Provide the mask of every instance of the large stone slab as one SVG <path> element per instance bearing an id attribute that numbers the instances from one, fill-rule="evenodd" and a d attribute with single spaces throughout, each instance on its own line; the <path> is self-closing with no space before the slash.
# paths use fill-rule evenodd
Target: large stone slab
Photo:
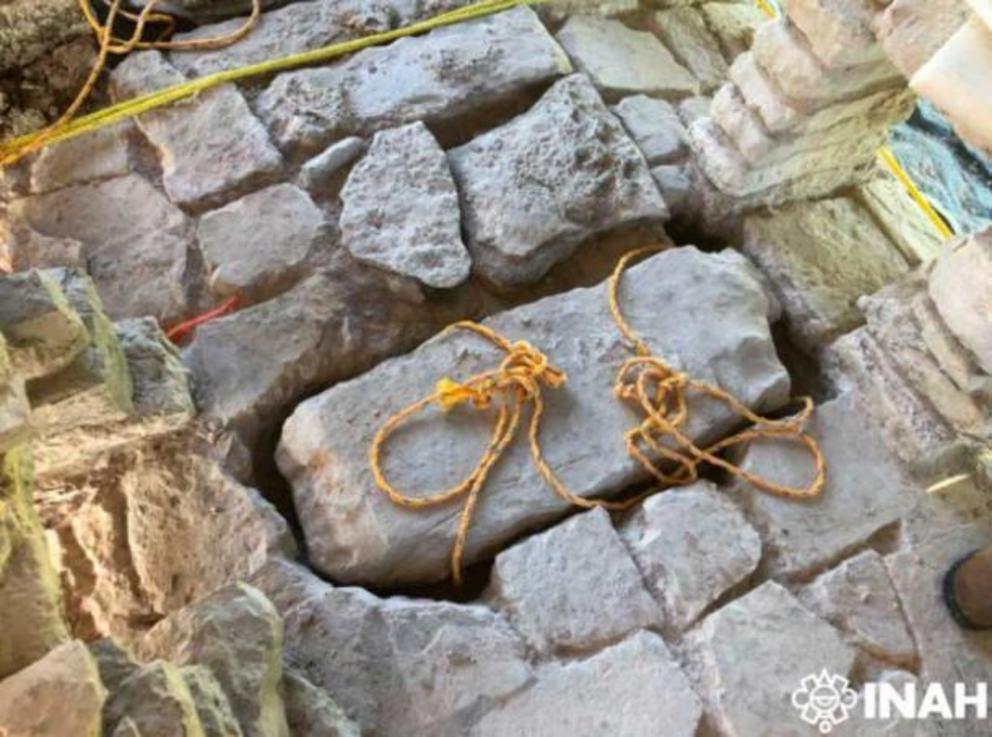
<path id="1" fill-rule="evenodd" d="M 661 609 L 648 592 L 638 570 L 613 527 L 608 512 L 597 509 L 579 515 L 539 535 L 534 536 L 502 552 L 496 557 L 486 598 L 489 603 L 502 613 L 536 651 L 546 654 L 553 651 L 593 651 L 618 640 L 637 629 L 662 626 L 663 617 Z"/>
<path id="2" fill-rule="evenodd" d="M 876 533 L 897 522 L 923 492 L 910 483 L 894 457 L 887 450 L 878 432 L 864 417 L 861 407 L 863 400 L 857 392 L 849 392 L 818 407 L 808 429 L 820 444 L 826 458 L 827 480 L 821 496 L 802 503 L 744 487 L 740 499 L 748 508 L 749 517 L 763 535 L 766 553 L 765 567 L 776 577 L 796 576 L 822 569 L 869 540 Z M 787 485 L 802 486 L 812 477 L 813 472 L 808 455 L 801 446 L 773 440 L 752 444 L 741 465 L 745 470 Z"/>
<path id="3" fill-rule="evenodd" d="M 449 120 L 518 93 L 571 71 L 571 64 L 531 9 L 522 8 L 436 30 L 422 37 L 401 39 L 387 46 L 368 49 L 337 65 L 280 74 L 256 102 L 256 109 L 282 148 L 313 153 L 335 139 L 358 133 L 367 133 L 420 120 L 429 123 Z"/>
<path id="4" fill-rule="evenodd" d="M 620 21 L 586 15 L 574 15 L 556 35 L 578 70 L 587 75 L 603 95 L 614 99 L 618 96 L 641 93 L 655 96 L 679 98 L 699 93 L 699 85 L 695 78 L 675 60 L 669 51 L 652 33 L 630 29 Z"/>
<path id="5" fill-rule="evenodd" d="M 543 737 L 599 737 L 607 734 L 636 736 L 658 734 L 662 724 L 665 737 L 691 737 L 695 735 L 702 710 L 698 699 L 660 637 L 647 632 L 639 632 L 626 640 L 586 660 L 551 664 L 537 671 L 535 682 L 527 690 L 492 709 L 467 733 L 473 737 L 509 737 L 520 735 L 522 730 Z"/>
<path id="6" fill-rule="evenodd" d="M 837 630 L 805 608 L 786 590 L 774 582 L 769 582 L 708 616 L 692 635 L 692 644 L 701 669 L 701 687 L 722 732 L 733 737 L 808 737 L 813 729 L 801 720 L 790 698 L 808 676 L 817 675 L 825 668 L 828 673 L 848 677 L 854 662 L 854 650 L 846 644 Z"/>
<path id="7" fill-rule="evenodd" d="M 59 646 L 38 661 L 0 682 L 0 730 L 14 737 L 101 737 L 101 711 L 107 692 L 101 683 L 97 665 L 82 642 L 72 641 Z"/>
<path id="8" fill-rule="evenodd" d="M 140 116 L 137 121 L 140 128 L 157 150 L 162 163 L 164 188 L 170 199 L 177 205 L 198 209 L 222 203 L 242 191 L 272 181 L 282 169 L 282 158 L 272 145 L 262 124 L 255 118 L 238 89 L 231 84 L 201 93 L 194 98 Z M 113 81 L 116 97 L 125 99 L 183 82 L 186 78 L 156 50 L 130 56 L 113 71 Z"/>
<path id="9" fill-rule="evenodd" d="M 407 356 L 387 361 L 359 378 L 340 384 L 300 405 L 285 425 L 277 456 L 281 469 L 291 484 L 314 566 L 338 580 L 388 583 L 436 580 L 445 576 L 459 505 L 416 511 L 395 507 L 373 484 L 367 461 L 370 440 L 388 416 L 431 392 L 441 376 L 465 377 L 498 364 L 503 356 L 476 337 L 458 332 L 437 337 Z M 747 261 L 731 251 L 706 255 L 689 246 L 657 255 L 628 273 L 622 291 L 625 310 L 636 329 L 659 354 L 698 377 L 719 384 L 754 408 L 773 409 L 786 401 L 790 384 L 771 343 L 767 321 L 774 310 Z M 621 436 L 636 419 L 611 393 L 615 373 L 629 353 L 607 311 L 604 285 L 555 296 L 499 315 L 486 323 L 512 339 L 526 339 L 547 353 L 552 363 L 567 372 L 570 379 L 563 389 L 547 392 L 540 438 L 548 464 L 575 493 L 589 497 L 613 494 L 643 477 L 643 470 L 625 453 Z M 467 549 L 467 563 L 483 559 L 512 537 L 563 516 L 568 506 L 540 480 L 523 437 L 516 440 L 493 470 L 482 495 Z M 464 407 L 441 418 L 430 417 L 398 435 L 387 455 L 387 473 L 400 488 L 418 491 L 444 488 L 466 474 L 489 440 L 491 417 Z M 694 401 L 690 434 L 711 440 L 736 424 L 722 408 Z"/>
<path id="10" fill-rule="evenodd" d="M 699 482 L 689 487 L 675 489 L 650 497 L 622 524 L 620 533 L 643 576 L 648 588 L 665 609 L 667 626 L 677 631 L 688 627 L 730 588 L 746 579 L 756 569 L 761 557 L 761 539 L 734 504 L 710 482 Z"/>
<path id="11" fill-rule="evenodd" d="M 352 170 L 341 192 L 343 207 L 340 223 L 342 243 L 359 261 L 402 275 L 414 278 L 428 286 L 438 288 L 453 288 L 469 277 L 471 261 L 461 237 L 461 220 L 457 191 L 445 153 L 423 123 L 417 122 L 398 128 L 379 132 L 374 137 L 367 153 Z"/>
<path id="12" fill-rule="evenodd" d="M 413 600 L 402 597 L 380 599 L 362 589 L 325 587 L 325 592 L 302 601 L 286 613 L 286 658 L 289 665 L 302 671 L 310 682 L 327 692 L 360 727 L 363 734 L 455 737 L 464 733 L 479 713 L 521 689 L 532 677 L 523 642 L 507 623 L 483 607 Z"/>
<path id="13" fill-rule="evenodd" d="M 611 115 L 589 80 L 582 75 L 573 75 L 556 83 L 531 110 L 503 126 L 491 131 L 448 153 L 461 196 L 465 232 L 475 271 L 498 286 L 512 286 L 537 281 L 556 263 L 570 256 L 584 239 L 613 228 L 663 220 L 668 213 L 642 155 L 616 118 Z"/>

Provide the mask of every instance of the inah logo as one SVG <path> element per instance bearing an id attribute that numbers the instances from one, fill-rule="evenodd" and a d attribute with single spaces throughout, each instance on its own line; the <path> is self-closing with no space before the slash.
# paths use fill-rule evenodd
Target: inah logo
<path id="1" fill-rule="evenodd" d="M 803 679 L 800 687 L 793 692 L 791 699 L 794 706 L 798 709 L 803 720 L 816 727 L 823 734 L 829 734 L 834 727 L 847 720 L 858 699 L 857 693 L 849 687 L 849 681 L 841 676 L 831 674 L 824 668 L 819 675 L 810 675 Z"/>

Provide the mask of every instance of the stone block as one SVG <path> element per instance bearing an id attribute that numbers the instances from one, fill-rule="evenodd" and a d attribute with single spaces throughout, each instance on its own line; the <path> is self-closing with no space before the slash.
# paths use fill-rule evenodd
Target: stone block
<path id="1" fill-rule="evenodd" d="M 111 695 L 105 707 L 103 733 L 123 737 L 131 737 L 136 734 L 142 737 L 204 737 L 203 727 L 199 719 L 193 699 L 179 669 L 174 664 L 158 660 L 142 666 L 120 685 L 120 689 Z"/>
<path id="2" fill-rule="evenodd" d="M 712 33 L 700 11 L 692 7 L 679 7 L 657 13 L 653 20 L 654 27 L 667 48 L 698 82 L 700 91 L 706 94 L 717 88 L 727 79 L 728 66 L 722 52 L 718 38 Z"/>
<path id="3" fill-rule="evenodd" d="M 748 51 L 752 47 L 755 31 L 769 19 L 762 10 L 753 3 L 706 2 L 699 7 L 709 28 L 719 41 L 727 63 L 732 63 L 737 56 Z"/>
<path id="4" fill-rule="evenodd" d="M 872 215 L 892 242 L 897 245 L 909 264 L 915 266 L 935 258 L 941 251 L 942 238 L 935 226 L 897 180 L 890 176 L 882 176 L 856 189 L 855 197 Z"/>
<path id="5" fill-rule="evenodd" d="M 676 162 L 686 157 L 689 153 L 685 130 L 673 106 L 668 102 L 651 98 L 644 95 L 637 95 L 625 98 L 612 109 L 640 149 L 649 165 L 657 165 Z"/>
<path id="6" fill-rule="evenodd" d="M 361 737 L 357 724 L 347 717 L 338 705 L 321 689 L 316 687 L 298 673 L 288 670 L 283 676 L 283 687 L 287 721 L 291 735 L 310 737 Z"/>
<path id="7" fill-rule="evenodd" d="M 873 18 L 873 31 L 888 57 L 899 69 L 906 79 L 910 79 L 920 67 L 936 53 L 970 16 L 970 8 L 964 0 L 893 0 Z"/>
<path id="8" fill-rule="evenodd" d="M 803 33 L 817 57 L 828 67 L 834 69 L 881 61 L 884 55 L 870 28 L 879 5 L 872 0 L 784 0 L 784 9 L 789 18 Z"/>

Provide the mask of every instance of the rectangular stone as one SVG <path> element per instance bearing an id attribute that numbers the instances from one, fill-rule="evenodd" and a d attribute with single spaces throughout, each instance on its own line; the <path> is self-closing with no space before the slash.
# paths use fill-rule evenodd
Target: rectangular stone
<path id="1" fill-rule="evenodd" d="M 428 124 L 449 120 L 478 110 L 481 105 L 496 105 L 537 85 L 572 71 L 571 63 L 532 10 L 523 6 L 510 11 L 440 29 L 419 37 L 401 39 L 387 46 L 367 49 L 338 64 L 280 74 L 258 99 L 255 106 L 279 146 L 296 152 L 314 153 L 336 139 L 422 120 Z"/>
<path id="2" fill-rule="evenodd" d="M 795 127 L 804 120 L 804 115 L 794 107 L 768 75 L 756 62 L 753 50 L 738 56 L 729 69 L 730 79 L 738 86 L 747 104 L 759 113 L 769 130 L 774 133 L 783 132 Z"/>
<path id="3" fill-rule="evenodd" d="M 935 226 L 908 194 L 903 186 L 890 175 L 884 175 L 856 189 L 855 197 L 873 216 L 893 243 L 897 245 L 909 264 L 915 266 L 938 256 L 941 250 L 942 238 Z"/>
<path id="4" fill-rule="evenodd" d="M 291 483 L 314 567 L 338 580 L 385 585 L 434 581 L 446 577 L 460 503 L 416 511 L 395 506 L 374 485 L 367 459 L 372 438 L 389 416 L 431 392 L 444 375 L 459 379 L 497 366 L 504 356 L 477 337 L 460 332 L 440 335 L 405 357 L 392 359 L 301 404 L 285 424 L 277 455 L 280 469 Z M 623 307 L 636 331 L 661 355 L 695 376 L 719 384 L 749 406 L 767 410 L 782 405 L 789 393 L 789 380 L 775 353 L 767 322 L 774 309 L 747 261 L 731 251 L 708 255 L 688 246 L 657 255 L 627 273 L 622 291 Z M 487 323 L 512 340 L 526 340 L 547 353 L 551 363 L 568 373 L 568 383 L 559 390 L 546 390 L 540 440 L 547 463 L 576 494 L 589 498 L 613 495 L 646 477 L 643 468 L 626 454 L 621 437 L 636 419 L 611 391 L 616 371 L 630 354 L 608 312 L 604 284 L 555 296 L 496 316 Z M 416 495 L 445 488 L 467 473 L 488 442 L 492 417 L 463 406 L 440 418 L 431 414 L 396 435 L 385 455 L 386 471 L 398 486 Z M 468 540 L 465 563 L 486 559 L 512 538 L 564 516 L 570 507 L 547 487 L 537 471 L 524 438 L 518 436 L 489 474 Z M 719 437 L 737 424 L 723 407 L 693 397 L 687 433 L 703 442 Z"/>
<path id="5" fill-rule="evenodd" d="M 669 50 L 690 72 L 698 80 L 702 93 L 708 93 L 727 80 L 728 67 L 718 40 L 709 29 L 702 14 L 694 7 L 680 7 L 656 13 L 653 22 L 660 37 Z"/>
<path id="6" fill-rule="evenodd" d="M 832 69 L 879 61 L 883 58 L 883 53 L 869 27 L 878 8 L 875 0 L 784 0 L 784 11 L 807 38 L 816 56 L 828 67 Z"/>

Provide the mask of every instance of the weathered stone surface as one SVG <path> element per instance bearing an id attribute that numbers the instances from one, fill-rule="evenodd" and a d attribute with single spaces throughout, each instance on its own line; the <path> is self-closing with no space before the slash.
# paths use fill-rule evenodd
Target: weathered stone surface
<path id="1" fill-rule="evenodd" d="M 483 100 L 489 105 L 572 70 L 567 58 L 530 9 L 522 8 L 436 30 L 422 37 L 402 39 L 387 46 L 364 50 L 341 64 L 280 74 L 256 102 L 256 109 L 281 147 L 312 154 L 337 138 L 383 129 L 421 120 L 427 123 L 446 121 L 476 110 Z"/>
<path id="2" fill-rule="evenodd" d="M 880 225 L 888 238 L 897 245 L 909 264 L 916 265 L 936 257 L 941 251 L 942 238 L 934 225 L 907 193 L 904 187 L 891 176 L 883 176 L 858 188 L 855 197 L 872 215 Z"/>
<path id="3" fill-rule="evenodd" d="M 104 733 L 116 735 L 115 728 L 128 718 L 133 724 L 132 731 L 136 731 L 142 737 L 206 737 L 192 698 L 179 669 L 173 664 L 159 660 L 143 666 L 122 683 L 119 690 L 111 694 L 104 712 Z"/>
<path id="4" fill-rule="evenodd" d="M 803 604 L 843 631 L 851 635 L 854 643 L 862 647 L 872 654 L 892 662 L 912 666 L 916 655 L 916 647 L 901 610 L 897 595 L 885 567 L 882 557 L 876 551 L 866 551 L 823 574 L 800 592 L 799 597 Z"/>
<path id="5" fill-rule="evenodd" d="M 99 671 L 100 680 L 110 694 L 114 694 L 119 690 L 126 680 L 136 673 L 141 668 L 129 650 L 110 638 L 102 638 L 87 644 L 89 651 L 95 660 Z"/>
<path id="6" fill-rule="evenodd" d="M 39 233 L 19 222 L 4 217 L 0 223 L 0 258 L 7 262 L 13 272 L 27 271 L 34 268 L 61 267 L 76 267 L 82 264 L 83 243 L 71 238 L 50 238 Z"/>
<path id="7" fill-rule="evenodd" d="M 186 311 L 188 285 L 191 279 L 189 223 L 185 216 L 140 175 L 132 174 L 95 184 L 68 187 L 48 194 L 19 199 L 10 204 L 10 217 L 44 236 L 57 239 L 73 239 L 83 244 L 83 257 L 99 292 L 107 314 L 113 319 L 151 315 L 165 322 L 180 316 Z"/>
<path id="8" fill-rule="evenodd" d="M 749 50 L 752 47 L 755 31 L 769 19 L 755 3 L 706 2 L 699 7 L 709 28 L 719 41 L 726 60 L 729 64 L 739 55 Z"/>
<path id="9" fill-rule="evenodd" d="M 774 582 L 768 582 L 745 596 L 730 603 L 705 619 L 692 636 L 699 664 L 702 668 L 701 685 L 719 726 L 724 733 L 736 737 L 806 737 L 812 729 L 799 718 L 790 697 L 807 676 L 823 671 L 847 677 L 854 662 L 854 652 L 835 629 L 805 608 L 783 588 Z"/>
<path id="10" fill-rule="evenodd" d="M 598 737 L 602 735 L 647 735 L 657 733 L 661 724 L 666 737 L 690 737 L 695 734 L 701 714 L 701 704 L 659 636 L 646 632 L 639 632 L 623 642 L 583 661 L 549 664 L 535 673 L 536 680 L 528 689 L 492 709 L 467 733 L 473 737 L 508 737 L 521 734 L 521 729 L 547 737 Z"/>
<path id="11" fill-rule="evenodd" d="M 503 287 L 524 284 L 538 280 L 556 263 L 570 256 L 582 241 L 598 233 L 626 225 L 661 221 L 668 214 L 641 154 L 615 117 L 611 115 L 586 77 L 576 74 L 556 83 L 530 111 L 510 122 L 448 153 L 461 196 L 464 227 L 475 270 L 487 280 Z"/>
<path id="12" fill-rule="evenodd" d="M 23 380 L 12 374 L 3 339 L 0 333 L 0 453 L 4 453 L 11 449 L 28 441 L 30 436 L 29 419 L 31 410 L 27 397 Z"/>
<path id="13" fill-rule="evenodd" d="M 689 626 L 729 589 L 744 580 L 756 569 L 761 557 L 761 539 L 734 504 L 717 490 L 711 482 L 699 482 L 689 487 L 670 490 L 648 498 L 620 527 L 620 533 L 643 576 L 647 587 L 664 608 L 667 626 L 680 630 Z"/>
<path id="14" fill-rule="evenodd" d="M 209 668 L 223 689 L 246 737 L 289 737 L 281 694 L 283 630 L 282 621 L 274 607 L 258 590 L 242 584 L 224 588 L 173 614 L 150 630 L 141 641 L 140 652 L 146 658 L 161 657 L 183 665 L 196 664 Z"/>
<path id="15" fill-rule="evenodd" d="M 694 187 L 693 174 L 694 167 L 690 162 L 676 165 L 664 165 L 652 167 L 651 173 L 673 218 L 677 219 L 690 214 L 692 210 L 691 201 Z"/>
<path id="16" fill-rule="evenodd" d="M 383 601 L 362 589 L 328 587 L 324 594 L 307 599 L 286 614 L 287 663 L 303 672 L 311 682 L 328 693 L 361 728 L 363 734 L 402 734 L 417 737 L 463 734 L 479 712 L 519 690 L 531 677 L 523 643 L 511 627 L 486 608 L 392 597 Z"/>
<path id="17" fill-rule="evenodd" d="M 707 96 L 694 96 L 681 101 L 678 105 L 678 111 L 680 119 L 684 126 L 689 126 L 698 118 L 706 116 L 710 113 L 711 98 Z"/>
<path id="18" fill-rule="evenodd" d="M 320 193 L 341 173 L 364 154 L 367 149 L 364 139 L 354 136 L 336 142 L 330 145 L 321 153 L 315 156 L 304 164 L 301 168 L 298 181 L 300 186 L 312 193 Z"/>
<path id="19" fill-rule="evenodd" d="M 689 152 L 685 131 L 674 108 L 669 103 L 642 95 L 638 95 L 625 98 L 612 109 L 620 118 L 649 164 L 654 165 L 674 162 L 685 157 Z"/>
<path id="20" fill-rule="evenodd" d="M 219 295 L 239 294 L 250 300 L 259 299 L 285 288 L 303 275 L 308 262 L 319 257 L 318 251 L 330 249 L 329 236 L 323 231 L 324 216 L 306 193 L 293 185 L 282 183 L 247 195 L 220 209 L 209 212 L 200 219 L 197 234 L 209 272 L 211 288 Z"/>
<path id="21" fill-rule="evenodd" d="M 128 137 L 134 123 L 128 122 L 96 130 L 83 136 L 46 147 L 40 151 L 31 166 L 31 176 L 30 189 L 32 193 L 44 193 L 67 186 L 89 183 L 125 175 L 130 172 L 128 153 Z"/>
<path id="22" fill-rule="evenodd" d="M 860 407 L 863 400 L 856 392 L 849 392 L 818 407 L 808 430 L 819 442 L 826 459 L 827 481 L 821 497 L 803 502 L 775 496 L 747 487 L 739 488 L 740 498 L 747 508 L 748 516 L 763 535 L 766 555 L 764 564 L 773 575 L 784 577 L 800 575 L 825 567 L 899 519 L 922 491 L 910 484 L 873 426 L 866 422 Z M 808 455 L 801 446 L 780 441 L 754 443 L 748 450 L 741 465 L 745 470 L 780 483 L 800 487 L 812 479 L 813 471 Z"/>
<path id="23" fill-rule="evenodd" d="M 77 640 L 58 646 L 38 661 L 0 682 L 0 731 L 15 737 L 101 737 L 101 710 L 106 697 L 106 691 L 101 683 L 96 664 L 84 645 Z"/>
<path id="24" fill-rule="evenodd" d="M 798 125 L 805 117 L 792 106 L 781 91 L 757 62 L 752 50 L 737 56 L 729 70 L 729 77 L 738 87 L 749 106 L 759 113 L 771 132 L 776 133 L 788 130 Z"/>
<path id="25" fill-rule="evenodd" d="M 732 141 L 736 150 L 754 167 L 764 165 L 767 156 L 780 146 L 785 147 L 789 142 L 774 139 L 765 126 L 759 114 L 748 106 L 736 85 L 729 83 L 722 86 L 713 98 L 711 108 L 712 118 Z"/>
<path id="26" fill-rule="evenodd" d="M 281 410 L 315 388 L 352 375 L 383 357 L 414 346 L 416 341 L 430 334 L 421 295 L 380 275 L 349 268 L 316 273 L 289 291 L 273 299 L 202 326 L 183 356 L 192 374 L 201 411 L 237 431 L 249 445 Z"/>
<path id="27" fill-rule="evenodd" d="M 992 312 L 992 228 L 965 240 L 960 240 L 945 248 L 937 260 L 929 280 L 929 293 L 943 319 L 963 345 L 970 350 L 986 373 L 992 374 L 992 329 L 987 318 Z"/>
<path id="28" fill-rule="evenodd" d="M 413 512 L 395 507 L 374 487 L 366 457 L 372 436 L 389 415 L 433 390 L 439 376 L 466 376 L 494 365 L 503 357 L 475 337 L 458 332 L 434 339 L 407 356 L 387 361 L 357 379 L 343 383 L 300 405 L 285 425 L 277 459 L 292 487 L 314 566 L 341 581 L 411 582 L 437 579 L 446 576 L 459 505 Z M 636 330 L 669 361 L 700 378 L 717 383 L 750 405 L 770 410 L 784 403 L 789 382 L 773 350 L 766 321 L 773 308 L 744 258 L 730 251 L 707 256 L 690 247 L 662 253 L 627 274 L 623 291 L 624 308 Z M 547 392 L 540 440 L 549 465 L 574 492 L 587 497 L 615 493 L 643 475 L 640 467 L 625 454 L 620 438 L 632 422 L 630 412 L 609 393 L 617 368 L 628 354 L 607 309 L 604 285 L 561 294 L 499 315 L 486 323 L 512 339 L 526 339 L 549 355 L 550 362 L 569 373 L 565 389 Z M 467 563 L 487 557 L 505 541 L 563 515 L 568 506 L 544 485 L 533 465 L 527 445 L 519 437 L 490 475 L 467 543 Z M 490 417 L 463 408 L 438 421 L 419 422 L 415 432 L 401 434 L 387 460 L 387 472 L 399 487 L 410 490 L 444 488 L 463 476 L 490 436 Z M 688 429 L 693 436 L 711 438 L 730 428 L 725 410 L 700 401 Z M 443 463 L 438 461 L 438 447 L 444 447 Z"/>
<path id="29" fill-rule="evenodd" d="M 790 320 L 790 332 L 805 349 L 814 352 L 834 337 L 856 326 L 862 319 L 856 303 L 860 296 L 873 293 L 908 271 L 909 265 L 899 250 L 877 226 L 869 214 L 852 199 L 836 198 L 817 202 L 789 205 L 770 213 L 748 215 L 745 220 L 743 249 L 770 278 Z"/>
<path id="30" fill-rule="evenodd" d="M 287 671 L 283 678 L 283 687 L 287 721 L 291 737 L 360 737 L 360 732 L 356 723 L 349 719 L 335 702 L 322 690 L 313 685 L 298 673 Z"/>
<path id="31" fill-rule="evenodd" d="M 679 65 L 661 42 L 649 32 L 630 29 L 619 21 L 584 15 L 577 15 L 570 18 L 556 36 L 579 71 L 587 74 L 599 91 L 608 98 L 640 93 L 657 96 L 678 98 L 699 93 L 698 83 L 686 69 Z"/>
<path id="32" fill-rule="evenodd" d="M 698 9 L 690 7 L 679 7 L 657 13 L 654 18 L 654 24 L 660 37 L 671 52 L 689 71 L 698 82 L 702 92 L 707 93 L 720 85 L 727 79 L 728 67 L 718 40 L 708 28 L 703 16 Z"/>
<path id="33" fill-rule="evenodd" d="M 55 0 L 41 4 L 28 0 L 19 0 L 15 2 L 5 3 L 0 12 L 0 67 L 4 72 L 29 65 L 57 47 L 76 37 L 84 35 L 87 30 L 82 16 L 77 18 L 72 0 Z"/>
<path id="34" fill-rule="evenodd" d="M 784 0 L 784 9 L 789 18 L 804 33 L 817 57 L 829 68 L 847 67 L 878 61 L 882 58 L 882 50 L 876 42 L 870 28 L 876 9 L 873 3 L 860 0 Z"/>
<path id="35" fill-rule="evenodd" d="M 194 665 L 182 667 L 180 673 L 190 693 L 198 717 L 203 728 L 204 737 L 243 737 L 243 733 L 233 713 L 228 699 L 217 680 L 209 669 L 203 666 Z"/>
<path id="36" fill-rule="evenodd" d="M 908 80 L 929 59 L 935 54 L 969 17 L 970 9 L 964 0 L 892 0 L 885 9 L 877 14 L 873 20 L 874 33 L 888 56 Z"/>
<path id="37" fill-rule="evenodd" d="M 89 584 L 84 588 L 70 588 L 67 606 L 77 629 L 95 637 L 109 633 L 129 643 L 164 616 L 233 581 L 245 579 L 274 557 L 292 557 L 296 549 L 284 519 L 253 489 L 240 485 L 182 442 L 157 442 L 154 448 L 141 446 L 113 457 L 104 475 L 94 473 L 64 482 L 52 493 L 38 494 L 46 526 L 58 541 L 63 575 Z M 66 505 L 67 492 L 74 501 Z"/>
<path id="38" fill-rule="evenodd" d="M 418 122 L 376 134 L 366 155 L 352 170 L 340 195 L 343 205 L 340 223 L 342 243 L 356 259 L 382 269 L 414 278 L 428 286 L 438 288 L 453 288 L 468 278 L 472 262 L 462 240 L 458 195 L 445 153 L 424 124 Z"/>
<path id="39" fill-rule="evenodd" d="M 231 84 L 204 92 L 190 100 L 142 115 L 137 120 L 140 129 L 158 151 L 163 170 L 163 185 L 170 199 L 182 207 L 201 208 L 228 200 L 241 191 L 271 181 L 281 170 L 282 158 L 269 141 L 264 127 L 252 114 L 240 92 Z M 158 51 L 129 55 L 113 72 L 113 84 L 117 98 L 129 98 L 184 81 L 185 77 L 167 62 Z"/>
<path id="40" fill-rule="evenodd" d="M 263 13 L 252 32 L 236 43 L 221 49 L 202 51 L 182 51 L 170 55 L 170 61 L 187 76 L 196 77 L 320 47 L 351 38 L 388 30 L 391 26 L 388 6 L 383 3 L 354 0 L 313 0 L 309 2 L 293 2 L 286 7 Z M 244 24 L 244 18 L 235 18 L 222 22 L 204 26 L 190 32 L 177 34 L 175 38 L 179 42 L 222 36 L 234 32 Z M 242 3 L 244 12 L 250 9 L 250 3 Z M 265 4 L 275 6 L 271 0 L 265 0 Z M 286 0 L 280 0 L 279 4 L 287 4 Z"/>
<path id="41" fill-rule="evenodd" d="M 486 600 L 505 616 L 531 647 L 544 655 L 556 651 L 593 651 L 621 639 L 634 630 L 661 626 L 663 618 L 661 609 L 645 588 L 639 572 L 613 527 L 608 512 L 596 509 L 577 516 L 545 532 L 529 538 L 496 556 Z"/>
<path id="42" fill-rule="evenodd" d="M 86 347 L 89 337 L 85 324 L 69 303 L 61 287 L 58 272 L 33 270 L 0 277 L 0 330 L 5 340 L 11 368 L 27 380 L 56 372 L 69 365 Z"/>

